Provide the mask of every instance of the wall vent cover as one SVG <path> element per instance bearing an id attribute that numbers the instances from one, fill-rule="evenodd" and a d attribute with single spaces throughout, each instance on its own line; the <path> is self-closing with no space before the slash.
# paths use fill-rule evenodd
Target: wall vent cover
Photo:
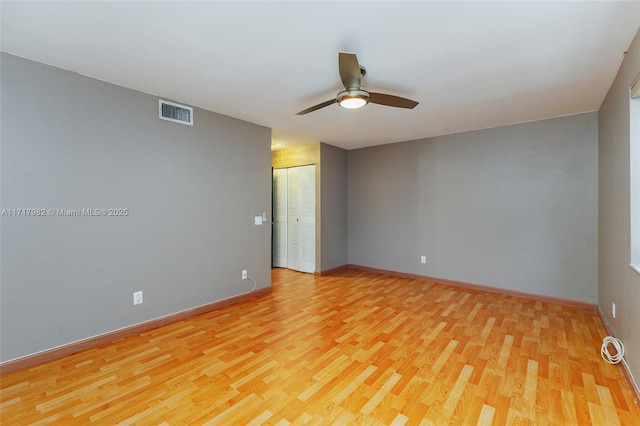
<path id="1" fill-rule="evenodd" d="M 193 125 L 193 108 L 187 106 L 174 103 L 169 101 L 163 100 L 159 100 L 159 117 L 161 120 L 165 120 L 189 125 Z"/>

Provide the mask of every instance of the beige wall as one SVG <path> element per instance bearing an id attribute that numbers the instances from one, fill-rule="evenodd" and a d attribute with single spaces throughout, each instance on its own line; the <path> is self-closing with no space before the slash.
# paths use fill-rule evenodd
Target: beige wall
<path id="1" fill-rule="evenodd" d="M 286 168 L 320 163 L 320 143 L 315 144 L 310 144 L 278 150 L 272 152 L 272 168 Z M 318 178 L 316 182 L 320 182 Z"/>

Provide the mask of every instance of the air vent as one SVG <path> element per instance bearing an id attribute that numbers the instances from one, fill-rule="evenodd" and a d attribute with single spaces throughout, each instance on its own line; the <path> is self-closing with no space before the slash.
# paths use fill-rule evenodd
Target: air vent
<path id="1" fill-rule="evenodd" d="M 193 125 L 193 108 L 186 106 L 163 100 L 159 100 L 159 117 L 160 119 L 189 125 Z"/>

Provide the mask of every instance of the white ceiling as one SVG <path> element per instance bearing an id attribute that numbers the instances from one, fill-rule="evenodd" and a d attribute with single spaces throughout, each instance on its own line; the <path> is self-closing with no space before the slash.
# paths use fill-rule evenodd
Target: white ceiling
<path id="1" fill-rule="evenodd" d="M 408 140 L 598 110 L 627 49 L 640 26 L 640 2 L 203 2 L 1 2 L 1 47 L 3 51 L 166 98 L 270 127 L 276 147 L 321 141 L 347 149 Z M 334 105 L 301 117 L 294 113 L 333 97 L 341 88 L 337 67 L 338 51 L 355 52 L 367 71 L 367 89 L 410 98 L 421 102 L 413 111 L 370 104 L 359 110 L 346 110 Z"/>

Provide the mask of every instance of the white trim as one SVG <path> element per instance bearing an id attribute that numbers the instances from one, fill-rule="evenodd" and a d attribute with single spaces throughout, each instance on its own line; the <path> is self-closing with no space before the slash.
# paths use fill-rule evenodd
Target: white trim
<path id="1" fill-rule="evenodd" d="M 640 273 L 640 98 L 629 98 L 629 186 L 630 244 L 630 266 L 635 270 Z M 640 91 L 640 75 L 635 83 L 637 91 Z"/>

